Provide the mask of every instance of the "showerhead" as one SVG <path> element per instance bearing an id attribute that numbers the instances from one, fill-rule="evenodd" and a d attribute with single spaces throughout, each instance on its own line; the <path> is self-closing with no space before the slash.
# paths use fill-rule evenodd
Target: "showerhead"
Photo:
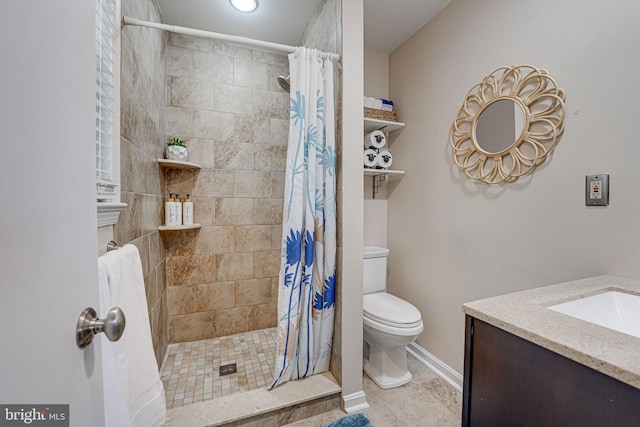
<path id="1" fill-rule="evenodd" d="M 277 80 L 279 84 L 282 88 L 284 90 L 287 92 L 290 92 L 290 76 L 285 76 L 287 77 L 282 76 L 278 76 L 277 79 Z"/>

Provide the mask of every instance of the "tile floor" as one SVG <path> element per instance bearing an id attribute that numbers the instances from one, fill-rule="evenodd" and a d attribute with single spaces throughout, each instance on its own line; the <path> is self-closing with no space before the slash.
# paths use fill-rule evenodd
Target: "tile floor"
<path id="1" fill-rule="evenodd" d="M 271 381 L 275 354 L 275 327 L 246 333 L 206 340 L 169 345 L 161 373 L 161 378 L 164 384 L 168 409 L 264 387 Z M 364 388 L 370 408 L 364 412 L 375 427 L 438 427 L 461 426 L 461 394 L 412 356 L 408 355 L 409 368 L 414 378 L 409 384 L 389 390 L 381 390 L 365 374 Z M 347 414 L 339 410 L 333 410 L 287 425 L 287 427 L 315 427 L 329 423 Z M 238 373 L 220 377 L 219 366 L 236 362 Z"/>
<path id="2" fill-rule="evenodd" d="M 373 426 L 378 427 L 457 427 L 461 425 L 461 394 L 415 358 L 409 355 L 409 368 L 413 375 L 413 379 L 410 383 L 403 386 L 387 390 L 379 389 L 365 374 L 364 383 L 364 388 L 370 408 L 363 411 Z M 327 424 L 347 414 L 339 410 L 334 410 L 300 421 L 285 425 L 289 427 L 315 427 Z"/>
<path id="3" fill-rule="evenodd" d="M 161 377 L 165 390 L 167 410 L 194 403 L 206 401 L 214 398 L 266 387 L 272 378 L 275 361 L 276 341 L 276 327 L 206 340 L 173 344 L 168 345 L 166 357 L 161 370 Z M 221 377 L 219 373 L 220 365 L 237 363 L 237 373 Z"/>

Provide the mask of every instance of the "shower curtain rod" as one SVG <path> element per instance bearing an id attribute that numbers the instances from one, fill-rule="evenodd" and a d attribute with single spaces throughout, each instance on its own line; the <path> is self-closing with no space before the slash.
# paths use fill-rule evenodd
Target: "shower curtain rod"
<path id="1" fill-rule="evenodd" d="M 158 29 L 188 36 L 219 40 L 259 47 L 282 52 L 289 53 L 295 52 L 296 47 L 288 45 L 264 41 L 240 36 L 236 36 L 184 27 L 141 20 L 124 15 L 123 20 L 124 25 L 132 25 Z M 323 56 L 333 59 L 340 60 L 340 54 L 322 52 Z"/>

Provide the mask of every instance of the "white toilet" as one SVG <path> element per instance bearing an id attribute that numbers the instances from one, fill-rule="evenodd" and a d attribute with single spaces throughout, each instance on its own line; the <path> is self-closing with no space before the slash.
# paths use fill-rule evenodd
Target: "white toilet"
<path id="1" fill-rule="evenodd" d="M 371 246 L 364 246 L 364 275 L 363 280 L 364 292 L 363 301 L 364 323 L 364 339 L 369 348 L 369 358 L 364 360 L 364 370 L 371 379 L 382 389 L 388 389 L 408 383 L 413 377 L 407 368 L 406 345 L 414 341 L 423 330 L 423 324 L 420 313 L 417 308 L 405 301 L 386 292 L 386 266 L 389 249 Z"/>

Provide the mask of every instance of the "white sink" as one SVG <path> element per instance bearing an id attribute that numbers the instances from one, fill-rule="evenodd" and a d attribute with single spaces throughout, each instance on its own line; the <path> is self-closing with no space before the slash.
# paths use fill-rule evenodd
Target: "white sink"
<path id="1" fill-rule="evenodd" d="M 547 307 L 552 310 L 614 330 L 640 338 L 640 296 L 630 294 L 616 291 L 609 291 L 598 294 Z"/>

